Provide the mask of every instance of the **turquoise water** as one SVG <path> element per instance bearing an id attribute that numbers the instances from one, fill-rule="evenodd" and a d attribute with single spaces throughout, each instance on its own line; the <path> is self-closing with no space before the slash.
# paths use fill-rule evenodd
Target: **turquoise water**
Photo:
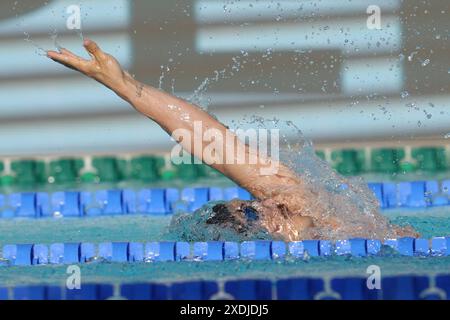
<path id="1" fill-rule="evenodd" d="M 394 254 L 381 257 L 357 258 L 342 257 L 314 258 L 307 261 L 297 260 L 275 261 L 237 261 L 215 262 L 176 262 L 127 264 L 111 263 L 93 263 L 81 265 L 82 281 L 116 283 L 149 281 L 168 282 L 198 279 L 221 279 L 249 277 L 275 279 L 280 277 L 303 276 L 335 277 L 342 276 L 366 276 L 367 267 L 374 264 L 380 266 L 383 275 L 390 275 L 410 273 L 430 275 L 447 272 L 450 267 L 450 257 L 438 257 L 428 258 L 399 256 Z M 77 219 L 7 220 L 0 220 L 0 245 L 11 243 L 47 243 L 80 241 L 97 243 L 105 241 L 133 241 L 178 240 L 167 236 L 165 229 L 170 221 L 170 217 L 129 216 Z M 388 211 L 384 213 L 396 224 L 410 224 L 418 230 L 424 238 L 428 238 L 450 234 L 450 208 L 437 208 L 418 211 L 404 210 Z M 0 267 L 0 285 L 7 286 L 43 283 L 63 285 L 67 279 L 66 266 L 34 266 L 32 267 Z"/>

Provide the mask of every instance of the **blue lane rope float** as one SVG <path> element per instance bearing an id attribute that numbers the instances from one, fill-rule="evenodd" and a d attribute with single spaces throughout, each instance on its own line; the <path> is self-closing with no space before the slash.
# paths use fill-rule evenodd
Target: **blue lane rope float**
<path id="1" fill-rule="evenodd" d="M 380 289 L 370 289 L 367 284 L 367 278 L 361 277 L 338 277 L 328 278 L 306 277 L 293 277 L 275 280 L 261 279 L 230 279 L 214 281 L 184 281 L 169 283 L 135 283 L 117 284 L 87 283 L 82 285 L 80 289 L 69 289 L 62 286 L 40 285 L 8 287 L 0 287 L 0 300 L 102 300 L 119 298 L 133 300 L 210 300 L 214 299 L 265 300 L 373 300 L 381 299 L 390 300 L 443 300 L 450 299 L 450 274 L 439 274 L 437 275 L 403 275 L 382 277 Z"/>
<path id="2" fill-rule="evenodd" d="M 375 256 L 394 253 L 405 256 L 420 256 L 425 257 L 450 256 L 450 237 L 435 237 L 430 240 L 411 238 L 388 239 L 383 241 L 368 239 L 355 239 L 331 241 L 325 240 L 308 240 L 285 243 L 280 241 L 266 241 L 222 242 L 218 241 L 189 243 L 185 242 L 170 242 L 166 241 L 141 243 L 137 242 L 107 242 L 98 244 L 86 243 L 56 243 L 48 245 L 40 244 L 23 244 L 7 245 L 3 247 L 0 265 L 4 267 L 13 266 L 52 265 L 79 264 L 98 261 L 125 263 L 178 261 L 221 261 L 242 259 L 247 260 L 280 260 L 288 258 L 301 259 L 308 257 L 350 256 L 357 257 Z M 390 248 L 389 251 L 383 251 L 383 246 Z"/>
<path id="3" fill-rule="evenodd" d="M 7 195 L 0 194 L 0 217 L 7 218 L 34 218 L 57 217 L 89 217 L 105 215 L 111 216 L 133 214 L 168 215 L 177 212 L 192 212 L 198 209 L 210 201 L 229 200 L 235 199 L 246 200 L 251 200 L 252 196 L 245 190 L 239 187 L 221 188 L 213 187 L 209 188 L 185 188 L 180 190 L 174 188 L 133 190 L 129 189 L 109 190 L 102 190 L 94 192 L 74 191 L 68 191 L 56 192 L 51 194 L 39 192 L 18 193 Z M 424 208 L 450 205 L 450 180 L 439 182 L 435 181 L 390 183 L 370 183 L 369 187 L 374 193 L 378 200 L 382 209 L 401 208 Z"/>

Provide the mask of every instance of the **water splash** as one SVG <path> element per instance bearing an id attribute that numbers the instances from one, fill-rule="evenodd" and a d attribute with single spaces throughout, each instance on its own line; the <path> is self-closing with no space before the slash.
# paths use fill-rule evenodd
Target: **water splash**
<path id="1" fill-rule="evenodd" d="M 34 46 L 36 50 L 36 54 L 40 55 L 41 56 L 46 56 L 47 54 L 47 50 L 43 48 L 39 45 L 32 39 L 30 34 L 28 32 L 24 32 L 25 37 L 27 37 L 23 40 L 29 43 Z"/>
<path id="2" fill-rule="evenodd" d="M 414 234 L 411 230 L 392 226 L 385 217 L 379 213 L 379 205 L 375 197 L 362 178 L 347 178 L 340 175 L 326 162 L 316 156 L 313 143 L 305 137 L 302 133 L 293 123 L 272 119 L 268 120 L 257 117 L 253 117 L 242 122 L 238 127 L 265 128 L 263 129 L 278 128 L 281 132 L 281 139 L 280 143 L 283 147 L 280 152 L 280 159 L 282 163 L 295 172 L 301 181 L 302 185 L 289 185 L 285 186 L 275 185 L 267 186 L 275 193 L 284 197 L 280 203 L 294 203 L 298 201 L 303 204 L 302 213 L 314 219 L 314 227 L 310 228 L 307 233 L 300 234 L 298 238 L 288 240 L 312 239 L 344 239 L 356 237 L 379 239 L 394 237 L 401 235 Z M 237 241 L 274 238 L 274 234 L 269 234 L 266 228 L 250 228 L 251 232 L 238 233 L 232 228 L 224 227 L 220 225 L 208 224 L 207 220 L 213 216 L 212 204 L 210 204 L 192 214 L 179 214 L 174 217 L 169 229 L 169 233 L 187 241 L 226 240 Z M 303 195 L 308 195 L 306 202 Z"/>
<path id="3" fill-rule="evenodd" d="M 60 51 L 62 47 L 58 42 L 58 32 L 56 28 L 50 33 L 50 38 L 52 39 L 54 47 L 58 52 Z"/>

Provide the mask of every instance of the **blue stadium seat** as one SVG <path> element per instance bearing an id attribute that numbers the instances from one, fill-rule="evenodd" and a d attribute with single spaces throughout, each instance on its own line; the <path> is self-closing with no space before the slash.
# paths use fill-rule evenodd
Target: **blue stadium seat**
<path id="1" fill-rule="evenodd" d="M 12 218 L 15 216 L 15 212 L 13 208 L 9 206 L 9 202 L 7 196 L 0 194 L 0 217 L 3 218 Z"/>
<path id="2" fill-rule="evenodd" d="M 324 291 L 324 284 L 322 279 L 312 278 L 292 278 L 288 279 L 278 280 L 276 284 L 277 290 L 277 296 L 278 300 L 310 300 L 314 298 L 318 293 Z"/>
<path id="3" fill-rule="evenodd" d="M 336 241 L 335 248 L 336 254 L 339 255 L 350 255 L 356 257 L 362 257 L 367 256 L 367 252 L 366 239 L 356 238 L 352 238 L 354 239 L 346 240 L 340 240 Z"/>
<path id="4" fill-rule="evenodd" d="M 99 204 L 95 198 L 95 194 L 94 194 L 90 192 L 80 192 L 80 201 L 81 215 L 92 216 L 98 216 L 102 214 L 103 208 L 103 204 Z"/>
<path id="5" fill-rule="evenodd" d="M 171 296 L 172 300 L 210 300 L 211 297 L 218 292 L 218 286 L 216 282 L 210 281 L 193 281 L 191 282 L 186 282 L 176 283 L 172 284 L 171 289 Z"/>
<path id="6" fill-rule="evenodd" d="M 97 203 L 101 206 L 102 210 L 101 210 L 103 215 L 119 215 L 124 214 L 124 207 L 123 194 L 122 190 L 102 190 L 96 192 L 95 197 Z"/>
<path id="7" fill-rule="evenodd" d="M 79 243 L 55 243 L 50 246 L 50 264 L 75 264 L 80 263 L 80 259 L 81 249 Z"/>
<path id="8" fill-rule="evenodd" d="M 13 289 L 13 296 L 14 300 L 46 300 L 46 290 L 45 286 L 19 286 L 14 288 Z"/>
<path id="9" fill-rule="evenodd" d="M 448 196 L 450 196 L 450 180 L 444 180 L 442 181 L 441 182 L 441 189 L 442 193 Z"/>
<path id="10" fill-rule="evenodd" d="M 112 242 L 112 261 L 115 262 L 128 262 L 129 260 L 129 243 L 125 242 L 117 242 L 119 243 L 114 242 L 113 244 Z"/>
<path id="11" fill-rule="evenodd" d="M 107 242 L 105 243 L 100 243 L 98 246 L 98 257 L 104 260 L 108 261 L 112 261 L 112 244 L 111 242 Z"/>
<path id="12" fill-rule="evenodd" d="M 33 261 L 33 244 L 20 244 L 18 245 L 5 245 L 3 248 L 3 258 L 9 261 L 10 265 L 21 266 L 31 266 Z"/>
<path id="13" fill-rule="evenodd" d="M 227 281 L 225 284 L 225 291 L 232 296 L 237 300 L 272 300 L 272 285 L 271 281 L 265 280 L 235 280 L 233 281 Z"/>
<path id="14" fill-rule="evenodd" d="M 404 207 L 412 207 L 417 208 L 422 207 L 426 207 L 427 205 L 425 197 L 425 183 L 421 181 L 416 181 L 414 182 L 399 182 L 398 186 L 399 206 Z"/>
<path id="15" fill-rule="evenodd" d="M 239 248 L 239 244 L 236 242 L 225 242 L 224 245 L 224 260 L 232 260 L 239 259 L 240 255 Z"/>
<path id="16" fill-rule="evenodd" d="M 49 193 L 44 192 L 40 192 L 36 194 L 36 217 L 47 217 L 51 215 L 52 213 L 50 196 Z"/>
<path id="17" fill-rule="evenodd" d="M 8 289 L 6 288 L 0 287 L 0 301 L 2 301 L 9 300 L 9 296 Z"/>
<path id="18" fill-rule="evenodd" d="M 176 261 L 181 261 L 189 259 L 191 256 L 190 244 L 187 242 L 176 242 L 175 245 L 175 257 Z"/>
<path id="19" fill-rule="evenodd" d="M 387 182 L 389 183 L 383 183 L 383 203 L 382 208 L 386 209 L 389 208 L 394 208 L 398 206 L 397 191 L 397 185 L 394 183 Z"/>
<path id="20" fill-rule="evenodd" d="M 145 245 L 145 261 L 175 261 L 175 242 L 150 242 Z"/>
<path id="21" fill-rule="evenodd" d="M 32 264 L 35 265 L 45 265 L 49 263 L 49 249 L 47 245 L 39 244 L 35 244 L 34 246 L 33 244 Z"/>
<path id="22" fill-rule="evenodd" d="M 65 217 L 80 217 L 83 213 L 80 206 L 80 192 L 57 192 L 52 194 L 51 200 L 52 206 L 52 215 L 56 216 L 61 215 Z"/>
<path id="23" fill-rule="evenodd" d="M 320 256 L 328 256 L 332 255 L 332 245 L 330 241 L 326 240 L 320 240 L 319 243 L 319 250 Z"/>
<path id="24" fill-rule="evenodd" d="M 299 258 L 303 258 L 304 256 L 304 245 L 302 241 L 295 241 L 293 242 L 289 242 L 288 245 L 288 249 L 289 253 L 292 257 Z"/>
<path id="25" fill-rule="evenodd" d="M 129 300 L 169 300 L 169 289 L 166 285 L 160 284 L 122 284 L 121 287 L 121 296 L 122 296 Z"/>
<path id="26" fill-rule="evenodd" d="M 431 241 L 431 251 L 432 255 L 437 256 L 449 256 L 450 254 L 450 237 L 433 237 Z"/>
<path id="27" fill-rule="evenodd" d="M 378 300 L 378 290 L 369 290 L 367 286 L 367 278 L 351 278 L 337 278 L 332 280 L 331 283 L 332 290 L 333 290 L 339 294 L 343 300 Z"/>
<path id="28" fill-rule="evenodd" d="M 137 197 L 136 192 L 130 189 L 125 189 L 122 191 L 123 205 L 123 213 L 126 214 L 133 214 L 137 213 Z"/>
<path id="29" fill-rule="evenodd" d="M 38 217 L 36 205 L 36 193 L 18 193 L 9 195 L 9 204 L 12 208 L 14 212 L 16 217 L 30 218 L 34 218 Z"/>
<path id="30" fill-rule="evenodd" d="M 350 255 L 351 253 L 351 245 L 349 240 L 337 240 L 335 243 L 335 253 L 338 255 Z"/>
<path id="31" fill-rule="evenodd" d="M 99 257 L 105 260 L 113 262 L 128 262 L 129 258 L 129 243 L 125 242 L 108 242 L 99 244 Z"/>
<path id="32" fill-rule="evenodd" d="M 367 240 L 365 239 L 358 238 L 354 238 L 349 240 L 351 245 L 351 252 L 352 256 L 359 257 L 363 257 L 367 256 Z"/>
<path id="33" fill-rule="evenodd" d="M 309 255 L 315 257 L 320 256 L 319 245 L 319 241 L 317 240 L 304 240 L 303 242 L 304 250 L 308 252 Z"/>
<path id="34" fill-rule="evenodd" d="M 206 204 L 209 200 L 209 189 L 207 188 L 186 188 L 182 190 L 181 195 L 181 199 L 187 203 L 188 203 L 188 210 L 189 212 L 193 212 L 199 209 Z"/>
<path id="35" fill-rule="evenodd" d="M 415 239 L 414 244 L 414 255 L 421 256 L 426 256 L 430 254 L 430 247 L 428 239 L 424 239 L 420 238 L 419 239 Z"/>
<path id="36" fill-rule="evenodd" d="M 63 243 L 55 243 L 50 245 L 50 263 L 53 264 L 64 264 L 64 254 L 65 250 L 64 245 Z"/>
<path id="37" fill-rule="evenodd" d="M 166 212 L 167 214 L 174 213 L 174 211 L 178 210 L 179 211 L 186 211 L 186 207 L 180 206 L 180 192 L 178 189 L 174 188 L 167 188 L 165 191 L 165 202 Z"/>
<path id="38" fill-rule="evenodd" d="M 393 249 L 398 252 L 398 239 L 386 239 L 383 244 L 386 246 L 387 246 Z"/>
<path id="39" fill-rule="evenodd" d="M 209 188 L 209 201 L 219 201 L 224 200 L 224 190 L 221 188 L 216 187 L 213 187 Z"/>
<path id="40" fill-rule="evenodd" d="M 243 241 L 240 247 L 241 257 L 253 260 L 271 260 L 271 241 Z"/>
<path id="41" fill-rule="evenodd" d="M 15 217 L 28 218 L 38 218 L 44 216 L 48 216 L 51 210 L 50 205 L 49 197 L 48 193 L 30 193 L 17 193 L 9 195 L 8 200 L 4 199 L 3 201 L 10 207 L 5 214 L 10 217 L 13 212 Z"/>
<path id="42" fill-rule="evenodd" d="M 143 243 L 142 243 L 133 242 L 129 243 L 129 261 L 132 262 L 143 262 L 144 260 L 144 247 Z"/>
<path id="43" fill-rule="evenodd" d="M 95 245 L 91 243 L 82 243 L 80 249 L 80 261 L 83 263 L 90 262 L 94 260 L 96 258 Z"/>
<path id="44" fill-rule="evenodd" d="M 395 276 L 391 277 L 382 277 L 382 299 L 387 300 L 416 300 L 420 298 L 420 294 L 427 288 L 429 287 L 429 281 L 428 277 L 414 276 Z"/>
<path id="45" fill-rule="evenodd" d="M 448 205 L 449 199 L 447 194 L 443 193 L 439 185 L 439 181 L 426 181 L 425 185 L 426 199 L 428 204 L 432 206 L 441 206 Z"/>
<path id="46" fill-rule="evenodd" d="M 286 243 L 282 241 L 272 241 L 271 244 L 271 258 L 274 259 L 283 259 L 286 255 Z"/>
<path id="47" fill-rule="evenodd" d="M 449 300 L 450 298 L 450 275 L 438 275 L 440 276 L 436 276 L 436 287 L 444 292 L 446 296 L 446 299 Z"/>
<path id="48" fill-rule="evenodd" d="M 166 206 L 165 191 L 164 189 L 143 189 L 138 194 L 138 213 L 146 213 L 154 215 L 165 215 L 167 212 Z"/>
<path id="49" fill-rule="evenodd" d="M 57 286 L 20 286 L 13 288 L 13 299 L 16 300 L 62 300 L 62 295 L 61 288 Z M 0 301 L 2 299 L 1 288 L 0 290 Z"/>
<path id="50" fill-rule="evenodd" d="M 369 255 L 378 255 L 381 249 L 382 244 L 380 240 L 377 240 L 369 239 L 366 241 L 367 253 Z"/>
<path id="51" fill-rule="evenodd" d="M 409 256 L 413 256 L 414 254 L 414 245 L 415 239 L 410 237 L 406 237 L 398 239 L 398 243 L 397 248 L 398 252 L 402 255 Z"/>
<path id="52" fill-rule="evenodd" d="M 194 259 L 198 260 L 211 261 L 220 261 L 224 260 L 224 242 L 214 241 L 208 242 L 198 242 L 194 243 L 194 248 L 193 246 L 194 254 Z"/>
<path id="53" fill-rule="evenodd" d="M 66 300 L 105 300 L 113 296 L 113 286 L 104 284 L 83 284 L 80 289 L 72 289 L 74 290 L 66 289 Z"/>

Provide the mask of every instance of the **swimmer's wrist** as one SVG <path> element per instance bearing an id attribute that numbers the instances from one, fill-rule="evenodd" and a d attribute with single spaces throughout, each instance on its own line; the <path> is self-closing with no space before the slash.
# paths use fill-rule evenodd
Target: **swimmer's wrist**
<path id="1" fill-rule="evenodd" d="M 126 100 L 130 102 L 131 102 L 132 94 L 132 89 L 136 84 L 134 83 L 138 82 L 130 75 L 126 72 L 124 72 L 124 75 L 122 79 L 114 84 L 111 88 L 117 95 Z"/>

